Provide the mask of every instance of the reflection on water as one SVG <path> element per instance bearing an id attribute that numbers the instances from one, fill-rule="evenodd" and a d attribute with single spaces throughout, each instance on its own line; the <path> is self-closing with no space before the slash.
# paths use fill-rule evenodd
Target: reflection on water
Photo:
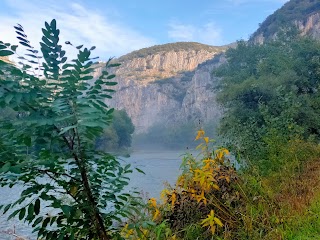
<path id="1" fill-rule="evenodd" d="M 136 171 L 132 173 L 129 187 L 136 188 L 140 191 L 142 190 L 144 193 L 148 193 L 148 196 L 158 198 L 162 189 L 165 187 L 163 183 L 167 182 L 173 184 L 179 174 L 179 169 L 181 162 L 181 156 L 182 152 L 172 151 L 164 151 L 162 152 L 136 152 L 132 154 L 130 158 L 124 160 L 129 163 L 131 163 L 133 167 L 137 167 L 145 172 L 145 175 L 142 174 Z"/>
<path id="2" fill-rule="evenodd" d="M 28 239 L 35 239 L 31 233 L 32 230 L 30 228 L 27 224 L 20 221 L 16 218 L 17 219 L 11 219 L 7 222 L 7 217 L 9 216 L 12 211 L 11 211 L 3 215 L 0 212 L 0 239 L 3 240 L 11 240 L 20 239 L 16 237 L 15 238 L 14 233 L 15 233 L 20 236 L 26 236 L 33 237 Z M 22 193 L 23 187 L 21 186 L 15 186 L 11 188 L 7 187 L 0 187 L 0 205 L 4 204 L 8 204 L 13 202 L 17 200 L 19 198 L 21 191 Z"/>
<path id="3" fill-rule="evenodd" d="M 129 186 L 130 190 L 134 190 L 141 191 L 151 197 L 159 198 L 161 190 L 164 188 L 163 182 L 167 182 L 173 184 L 179 174 L 179 169 L 181 162 L 181 154 L 184 152 L 170 151 L 138 151 L 131 154 L 131 157 L 122 159 L 127 163 L 133 164 L 131 165 L 142 170 L 147 174 L 144 175 L 136 171 L 133 172 L 130 177 L 130 182 Z M 12 231 L 14 227 L 16 233 L 21 236 L 27 236 L 31 239 L 35 239 L 35 235 L 31 235 L 31 228 L 27 225 L 17 219 L 12 219 L 8 222 L 6 219 L 8 215 L 4 216 L 0 214 L 0 240 L 12 240 L 16 238 L 5 233 Z M 12 188 L 4 187 L 0 189 L 0 205 L 15 202 L 24 188 L 21 186 L 16 186 Z"/>

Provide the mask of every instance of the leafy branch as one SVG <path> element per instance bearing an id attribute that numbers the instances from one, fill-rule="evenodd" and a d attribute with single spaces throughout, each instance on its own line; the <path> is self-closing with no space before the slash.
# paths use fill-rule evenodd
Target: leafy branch
<path id="1" fill-rule="evenodd" d="M 11 209 L 15 210 L 9 217 L 19 215 L 19 219 L 29 222 L 37 233 L 39 238 L 46 239 L 99 239 L 104 240 L 111 239 L 120 234 L 114 227 L 114 221 L 119 221 L 130 213 L 127 209 L 136 205 L 129 194 L 121 192 L 130 180 L 126 175 L 131 172 L 130 165 L 122 166 L 118 160 L 110 154 L 99 151 L 95 148 L 95 141 L 110 124 L 113 110 L 105 104 L 105 99 L 111 98 L 112 86 L 117 84 L 111 80 L 116 76 L 108 73 L 108 69 L 119 65 L 112 63 L 112 58 L 105 64 L 105 68 L 97 79 L 93 79 L 93 73 L 98 65 L 90 55 L 96 47 L 86 48 L 82 45 L 74 47 L 78 50 L 77 58 L 67 61 L 66 52 L 59 43 L 59 37 L 60 31 L 57 27 L 56 21 L 52 19 L 50 23 L 45 22 L 45 26 L 42 30 L 43 35 L 40 43 L 42 56 L 32 47 L 22 26 L 18 24 L 15 28 L 20 44 L 27 48 L 28 53 L 23 57 L 19 56 L 21 68 L 0 60 L 0 108 L 11 108 L 17 114 L 12 123 L 0 118 L 0 133 L 6 133 L 0 140 L 0 181 L 0 186 L 22 184 L 27 188 L 20 194 L 20 199 L 13 203 L 1 207 L 5 213 Z M 0 56 L 9 56 L 17 53 L 17 46 L 6 43 L 0 42 Z M 15 209 L 18 204 L 25 207 Z M 49 216 L 48 211 L 56 213 Z"/>

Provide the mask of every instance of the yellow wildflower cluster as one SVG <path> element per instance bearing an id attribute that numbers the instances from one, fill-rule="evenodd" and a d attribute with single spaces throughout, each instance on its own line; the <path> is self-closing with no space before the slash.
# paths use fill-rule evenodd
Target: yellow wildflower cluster
<path id="1" fill-rule="evenodd" d="M 218 180 L 225 176 L 222 176 L 221 177 L 220 167 L 224 160 L 224 156 L 229 153 L 227 149 L 222 148 L 212 152 L 209 151 L 209 146 L 210 138 L 205 136 L 205 131 L 201 129 L 197 132 L 196 140 L 204 140 L 197 148 L 202 150 L 203 159 L 199 162 L 195 158 L 188 156 L 188 161 L 185 162 L 184 171 L 180 176 L 176 184 L 176 188 L 170 191 L 167 189 L 163 190 L 162 196 L 166 196 L 166 200 L 170 205 L 172 210 L 174 210 L 175 205 L 179 203 L 176 197 L 180 194 L 188 195 L 190 200 L 194 200 L 200 204 L 208 205 L 208 196 L 214 192 L 219 190 Z M 203 227 L 209 226 L 213 235 L 215 231 L 215 225 L 223 226 L 222 222 L 218 218 L 214 217 L 214 213 L 212 209 L 211 212 L 207 219 L 206 219 L 201 222 Z M 230 182 L 230 178 L 225 175 L 226 182 Z M 219 179 L 217 176 L 220 172 Z"/>
<path id="2" fill-rule="evenodd" d="M 148 236 L 149 232 L 149 230 L 145 229 L 144 230 L 141 226 L 138 230 L 140 234 L 139 235 L 141 236 L 137 236 L 137 230 L 133 228 L 130 228 L 128 224 L 126 224 L 122 229 L 120 235 L 121 233 L 121 237 L 128 240 L 145 240 L 149 239 L 145 236 Z"/>
<path id="3" fill-rule="evenodd" d="M 222 194 L 220 189 L 221 183 L 226 184 L 230 183 L 230 176 L 234 176 L 228 171 L 232 171 L 228 168 L 224 167 L 224 161 L 225 155 L 229 154 L 228 150 L 223 148 L 212 151 L 209 145 L 212 141 L 205 135 L 205 131 L 200 128 L 195 139 L 203 142 L 196 148 L 201 150 L 201 160 L 197 160 L 192 154 L 187 154 L 183 161 L 182 168 L 183 172 L 179 177 L 176 183 L 175 187 L 169 187 L 163 190 L 161 194 L 164 203 L 158 205 L 155 198 L 149 199 L 147 206 L 147 212 L 154 225 L 145 228 L 143 224 L 139 225 L 138 230 L 129 229 L 128 224 L 124 227 L 121 235 L 125 239 L 135 239 L 139 240 L 150 239 L 160 239 L 159 236 L 164 237 L 169 240 L 173 240 L 177 239 L 177 235 L 180 237 L 185 228 L 186 224 L 192 224 L 192 214 L 187 218 L 185 214 L 195 211 L 202 211 L 201 217 L 196 218 L 198 225 L 204 227 L 206 234 L 215 234 L 218 226 L 223 227 L 224 225 L 220 219 L 221 216 L 227 226 L 226 218 L 223 218 L 219 211 L 225 212 L 219 204 L 214 200 L 218 194 Z M 215 209 L 218 214 L 220 216 L 215 216 Z"/>
<path id="4" fill-rule="evenodd" d="M 157 205 L 156 199 L 155 198 L 151 198 L 148 203 L 150 207 L 153 217 L 152 220 L 154 221 L 158 219 L 160 215 L 160 211 Z"/>
<path id="5" fill-rule="evenodd" d="M 122 237 L 126 239 L 132 239 L 132 235 L 133 236 L 135 232 L 133 228 L 131 229 L 129 229 L 129 225 L 127 223 L 122 229 L 120 234 L 121 234 Z"/>
<path id="6" fill-rule="evenodd" d="M 209 137 L 206 137 L 204 130 L 200 129 L 198 132 L 195 140 L 203 139 L 205 143 L 201 143 L 198 147 L 200 146 L 202 150 L 205 157 L 199 164 L 195 164 L 195 159 L 190 160 L 186 162 L 186 166 L 188 170 L 180 176 L 177 182 L 177 187 L 183 187 L 185 193 L 190 193 L 192 197 L 198 201 L 196 202 L 202 202 L 207 205 L 206 193 L 210 192 L 213 190 L 219 190 L 216 177 L 220 169 L 220 165 L 223 161 L 224 155 L 229 154 L 228 150 L 223 148 L 217 150 L 213 153 L 208 152 L 209 146 Z M 175 200 L 175 199 L 171 197 L 171 200 Z M 230 179 L 227 180 L 230 181 Z"/>
<path id="7" fill-rule="evenodd" d="M 148 221 L 144 223 L 132 224 L 131 225 L 127 224 L 122 228 L 121 235 L 122 238 L 128 240 L 147 240 L 158 239 L 177 240 L 176 235 L 172 233 L 171 229 L 168 227 L 165 220 L 161 222 L 161 216 L 159 207 L 155 198 L 150 198 L 147 204 L 147 208 L 149 213 L 152 217 L 152 222 Z"/>
<path id="8" fill-rule="evenodd" d="M 121 232 L 121 236 L 123 239 L 130 240 L 151 240 L 160 239 L 173 240 L 177 240 L 177 238 L 175 234 L 172 235 L 171 230 L 167 228 L 168 229 L 164 229 L 164 238 L 159 238 L 158 234 L 155 234 L 152 230 L 154 229 L 146 229 L 140 226 L 138 229 L 130 228 L 128 224 L 126 224 L 124 228 L 123 228 Z M 136 233 L 138 232 L 139 234 Z"/>

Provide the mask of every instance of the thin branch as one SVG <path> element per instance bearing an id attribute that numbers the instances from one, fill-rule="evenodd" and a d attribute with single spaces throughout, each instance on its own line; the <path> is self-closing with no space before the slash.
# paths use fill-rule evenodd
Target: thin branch
<path id="1" fill-rule="evenodd" d="M 12 233 L 10 230 L 6 230 L 8 231 L 0 231 L 0 233 L 2 233 L 15 237 L 16 240 L 27 240 L 29 239 L 22 236 L 17 235 L 15 232 L 15 231 L 14 229 Z"/>
<path id="2" fill-rule="evenodd" d="M 64 188 L 63 188 L 68 195 L 72 197 L 75 201 L 76 202 L 79 204 L 80 204 L 79 200 L 74 196 L 73 195 L 70 191 Z M 58 182 L 58 180 L 47 172 L 44 172 L 47 176 L 56 182 Z M 56 194 L 56 192 L 60 192 L 62 194 L 64 194 L 64 192 L 61 192 L 57 190 L 56 188 L 54 191 Z"/>
<path id="3" fill-rule="evenodd" d="M 78 179 L 73 177 L 70 175 L 66 173 L 59 173 L 55 172 L 45 169 L 46 170 L 42 169 L 37 169 L 37 171 L 47 174 L 51 173 L 52 174 L 56 176 L 59 175 L 68 177 L 76 182 L 82 183 L 80 182 L 82 181 Z M 55 180 L 57 179 L 52 179 Z"/>

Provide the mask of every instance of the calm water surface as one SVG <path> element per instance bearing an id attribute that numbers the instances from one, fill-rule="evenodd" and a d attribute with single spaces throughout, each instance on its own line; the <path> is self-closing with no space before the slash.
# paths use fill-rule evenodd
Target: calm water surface
<path id="1" fill-rule="evenodd" d="M 136 171 L 132 172 L 129 188 L 131 190 L 142 192 L 148 197 L 159 197 L 161 191 L 164 187 L 163 183 L 166 182 L 173 184 L 179 174 L 179 169 L 181 162 L 183 151 L 147 151 L 137 151 L 131 154 L 130 158 L 123 158 L 124 162 L 131 163 L 133 167 L 141 168 L 146 174 L 144 175 Z M 6 220 L 6 216 L 0 215 L 0 240 L 10 240 L 15 238 L 5 233 L 15 228 L 16 233 L 21 236 L 28 236 L 28 239 L 35 239 L 35 236 L 31 234 L 31 228 L 27 225 L 17 219 L 13 219 L 9 221 Z M 0 189 L 0 204 L 4 204 L 13 202 L 18 199 L 19 195 L 23 189 L 22 185 L 10 189 L 6 187 Z"/>

